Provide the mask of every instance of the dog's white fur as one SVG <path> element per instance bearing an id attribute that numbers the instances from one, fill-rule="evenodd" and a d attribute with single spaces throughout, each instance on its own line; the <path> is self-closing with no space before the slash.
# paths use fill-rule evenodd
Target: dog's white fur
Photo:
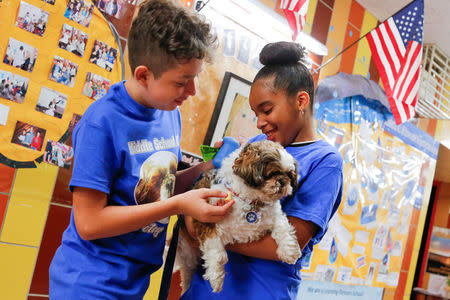
<path id="1" fill-rule="evenodd" d="M 293 157 L 280 145 L 269 141 L 253 143 L 253 147 L 265 151 L 279 151 L 278 165 L 280 170 L 275 170 L 276 174 L 284 172 L 289 172 L 296 175 L 286 185 L 287 179 L 280 176 L 273 180 L 265 180 L 260 187 L 250 186 L 246 180 L 236 174 L 233 169 L 236 160 L 241 154 L 243 147 L 239 148 L 223 161 L 222 167 L 218 170 L 216 178 L 219 182 L 212 183 L 211 188 L 226 191 L 232 191 L 235 202 L 230 212 L 224 220 L 215 224 L 215 229 L 213 234 L 208 233 L 204 240 L 199 239 L 200 250 L 192 248 L 186 236 L 180 233 L 176 263 L 181 272 L 183 292 L 189 287 L 194 272 L 200 261 L 200 255 L 203 259 L 205 270 L 204 279 L 209 280 L 214 292 L 221 292 L 225 275 L 224 266 L 228 260 L 225 248 L 226 244 L 241 243 L 246 243 L 258 240 L 270 232 L 278 247 L 276 252 L 281 261 L 293 264 L 301 257 L 301 250 L 298 244 L 294 229 L 283 212 L 279 200 L 283 197 L 289 195 L 294 191 L 291 182 L 297 183 L 297 165 Z M 257 222 L 251 223 L 247 221 L 247 214 L 253 210 L 258 216 Z M 260 168 L 251 172 L 266 172 Z M 210 199 L 213 204 L 218 199 Z M 256 164 L 250 167 L 257 168 Z M 255 207 L 255 203 L 260 204 Z"/>

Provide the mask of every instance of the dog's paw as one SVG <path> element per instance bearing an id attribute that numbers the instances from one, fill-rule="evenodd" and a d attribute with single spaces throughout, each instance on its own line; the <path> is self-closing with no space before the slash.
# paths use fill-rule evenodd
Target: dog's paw
<path id="1" fill-rule="evenodd" d="M 297 260 L 301 258 L 302 254 L 300 247 L 297 244 L 296 246 L 292 246 L 288 248 L 286 248 L 278 247 L 276 252 L 281 261 L 285 262 L 289 264 L 294 264 L 298 261 Z"/>
<path id="2" fill-rule="evenodd" d="M 217 293 L 221 291 L 223 287 L 224 280 L 224 276 L 222 276 L 222 277 L 214 279 L 215 280 L 210 280 L 210 283 L 214 293 Z"/>
<path id="3" fill-rule="evenodd" d="M 205 273 L 203 276 L 204 279 L 209 281 L 211 286 L 213 290 L 213 292 L 217 293 L 221 291 L 223 286 L 225 276 L 225 272 L 220 272 L 216 273 L 212 272 L 208 269 L 206 269 Z"/>

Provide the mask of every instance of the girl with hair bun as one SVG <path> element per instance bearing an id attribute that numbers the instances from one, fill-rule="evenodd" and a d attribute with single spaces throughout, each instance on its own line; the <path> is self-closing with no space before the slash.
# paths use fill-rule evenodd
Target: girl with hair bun
<path id="1" fill-rule="evenodd" d="M 337 149 L 324 141 L 315 139 L 313 117 L 314 82 L 306 64 L 306 52 L 299 44 L 287 42 L 268 43 L 262 50 L 259 59 L 264 66 L 256 75 L 252 85 L 249 99 L 250 105 L 257 117 L 257 126 L 263 133 L 253 138 L 249 142 L 267 139 L 280 143 L 298 161 L 299 181 L 299 188 L 294 194 L 281 200 L 283 210 L 296 230 L 297 239 L 302 250 L 302 256 L 295 264 L 291 265 L 280 261 L 276 253 L 277 245 L 269 233 L 259 241 L 243 244 L 234 244 L 227 247 L 229 260 L 225 267 L 226 273 L 222 292 L 213 293 L 210 284 L 202 278 L 203 271 L 200 266 L 196 272 L 189 288 L 180 299 L 188 300 L 211 299 L 254 299 L 258 300 L 273 299 L 297 299 L 301 280 L 300 271 L 304 258 L 311 255 L 314 245 L 320 242 L 328 228 L 328 224 L 340 204 L 343 186 L 343 165 L 342 158 Z"/>

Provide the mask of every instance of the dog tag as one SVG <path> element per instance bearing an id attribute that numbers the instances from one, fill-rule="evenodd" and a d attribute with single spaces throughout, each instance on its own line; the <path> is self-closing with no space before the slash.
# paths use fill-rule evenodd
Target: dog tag
<path id="1" fill-rule="evenodd" d="M 258 221 L 258 216 L 255 211 L 251 211 L 246 214 L 246 219 L 248 223 L 254 223 Z"/>

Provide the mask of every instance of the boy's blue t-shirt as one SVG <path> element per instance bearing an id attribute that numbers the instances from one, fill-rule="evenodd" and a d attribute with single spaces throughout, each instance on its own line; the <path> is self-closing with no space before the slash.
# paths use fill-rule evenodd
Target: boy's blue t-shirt
<path id="1" fill-rule="evenodd" d="M 73 172 L 69 188 L 84 187 L 104 192 L 108 195 L 108 206 L 125 206 L 165 200 L 173 194 L 177 164 L 181 157 L 180 145 L 181 123 L 179 110 L 165 111 L 145 107 L 130 98 L 123 81 L 112 86 L 105 96 L 91 104 L 73 132 L 73 143 L 75 152 Z M 88 241 L 81 239 L 77 231 L 72 212 L 69 226 L 63 234 L 62 243 L 55 255 L 50 268 L 50 299 L 142 299 L 148 287 L 150 274 L 160 268 L 165 242 L 168 218 L 155 222 L 139 230 L 118 236 Z"/>
<path id="2" fill-rule="evenodd" d="M 281 262 L 254 258 L 228 251 L 229 260 L 225 267 L 226 274 L 223 289 L 220 293 L 213 293 L 210 284 L 202 278 L 203 269 L 199 268 L 194 275 L 189 289 L 180 298 L 184 300 L 219 299 L 253 299 L 257 300 L 282 299 L 296 299 L 301 279 L 300 272 L 302 261 L 312 250 L 314 245 L 321 241 L 328 228 L 328 222 L 337 210 L 341 201 L 343 186 L 343 165 L 342 158 L 337 149 L 324 141 L 320 140 L 312 143 L 300 143 L 291 145 L 285 148 L 298 161 L 299 187 L 295 194 L 281 200 L 282 208 L 286 215 L 313 222 L 319 227 L 319 231 L 310 241 L 302 251 L 302 257 L 294 266 Z M 266 135 L 261 134 L 253 138 L 249 142 L 266 139 Z"/>

